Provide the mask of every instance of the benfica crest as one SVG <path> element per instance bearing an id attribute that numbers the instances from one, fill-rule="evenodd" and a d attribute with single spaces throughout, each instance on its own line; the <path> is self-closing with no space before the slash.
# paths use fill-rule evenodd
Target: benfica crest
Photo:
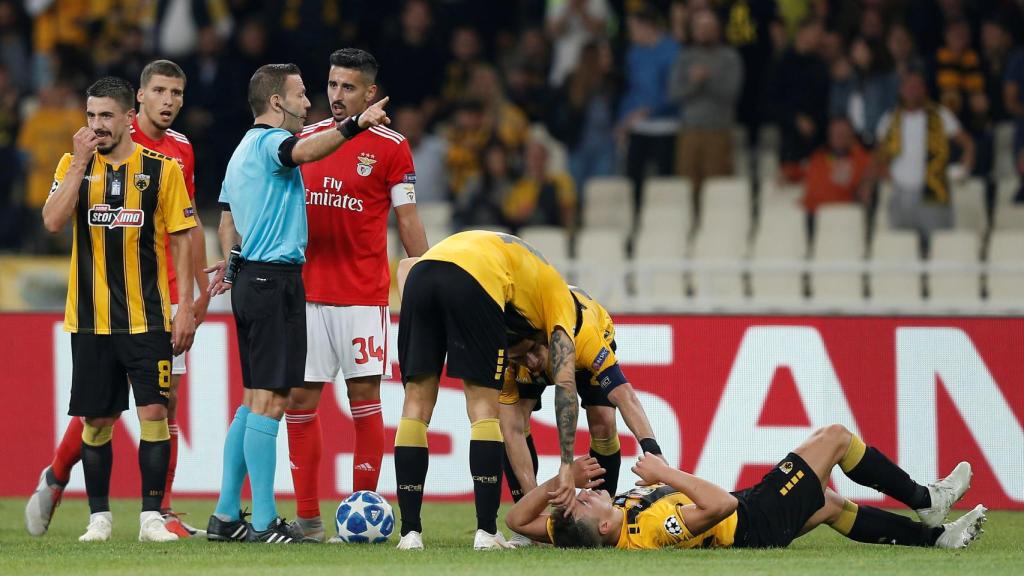
<path id="1" fill-rule="evenodd" d="M 363 177 L 369 176 L 372 172 L 373 167 L 377 161 L 372 154 L 362 153 L 357 157 L 358 163 L 356 168 L 357 174 Z"/>
<path id="2" fill-rule="evenodd" d="M 134 184 L 137 189 L 141 192 L 146 190 L 150 184 L 151 178 L 148 174 L 138 173 L 134 175 Z"/>

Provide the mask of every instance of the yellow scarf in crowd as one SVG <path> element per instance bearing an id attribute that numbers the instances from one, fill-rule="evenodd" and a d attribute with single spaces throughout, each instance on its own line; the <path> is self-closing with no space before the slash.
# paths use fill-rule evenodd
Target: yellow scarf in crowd
<path id="1" fill-rule="evenodd" d="M 950 200 L 946 169 L 949 163 L 950 151 L 949 143 L 943 128 L 943 123 L 938 106 L 933 103 L 927 103 L 925 107 L 926 117 L 926 143 L 925 200 L 941 204 L 948 204 Z M 901 138 L 902 132 L 903 108 L 897 108 L 893 115 L 892 121 L 882 145 L 890 159 L 896 157 L 900 154 L 902 146 Z"/>

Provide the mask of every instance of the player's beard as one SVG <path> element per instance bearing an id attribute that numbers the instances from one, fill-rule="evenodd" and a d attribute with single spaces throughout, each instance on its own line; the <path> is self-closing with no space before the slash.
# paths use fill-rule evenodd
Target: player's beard
<path id="1" fill-rule="evenodd" d="M 107 155 L 120 144 L 121 137 L 114 139 L 112 133 L 111 135 L 112 141 L 111 145 L 105 148 L 101 147 L 97 147 L 98 152 L 103 155 Z"/>
<path id="2" fill-rule="evenodd" d="M 331 113 L 334 120 L 338 122 L 342 121 L 348 118 L 347 109 L 341 101 L 336 101 L 331 103 Z"/>

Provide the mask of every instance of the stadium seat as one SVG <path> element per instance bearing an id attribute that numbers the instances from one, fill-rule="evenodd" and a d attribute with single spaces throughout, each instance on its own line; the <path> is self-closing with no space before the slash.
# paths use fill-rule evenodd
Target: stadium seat
<path id="1" fill-rule="evenodd" d="M 813 244 L 812 262 L 828 265 L 856 265 L 864 259 L 865 219 L 864 209 L 858 205 L 846 205 L 836 204 L 823 206 L 817 211 L 816 224 L 816 232 Z M 833 271 L 817 270 L 812 266 L 811 275 L 811 293 L 814 300 L 820 302 L 849 303 L 857 302 L 863 299 L 863 284 L 862 273 L 855 271 Z"/>
<path id="2" fill-rule="evenodd" d="M 692 188 L 689 180 L 681 177 L 673 176 L 655 176 L 645 179 L 643 186 L 643 196 L 645 203 L 663 206 L 674 205 L 681 205 L 688 206 L 692 205 Z"/>
<path id="3" fill-rule="evenodd" d="M 994 228 L 1001 231 L 1008 230 L 1024 230 L 1024 204 L 1009 204 L 997 204 L 994 216 Z"/>
<path id="4" fill-rule="evenodd" d="M 702 201 L 702 210 L 717 210 L 726 209 L 749 214 L 751 210 L 751 193 L 749 180 L 745 177 L 716 177 L 705 180 L 703 184 Z"/>
<path id="5" fill-rule="evenodd" d="M 628 179 L 623 177 L 613 176 L 611 177 L 595 177 L 587 181 L 584 188 L 582 223 L 583 228 L 598 228 L 616 230 L 626 234 L 631 232 L 633 225 L 634 205 L 632 185 Z"/>
<path id="6" fill-rule="evenodd" d="M 576 236 L 575 253 L 576 273 L 572 275 L 570 281 L 586 290 L 609 309 L 614 308 L 622 303 L 625 293 L 625 288 L 623 264 L 626 260 L 626 232 L 612 229 L 597 228 L 581 230 Z"/>
<path id="7" fill-rule="evenodd" d="M 1017 308 L 1024 306 L 1024 230 L 997 230 L 991 235 L 988 252 L 988 262 L 992 268 L 989 272 L 987 281 L 988 299 L 991 304 L 1002 305 L 1012 305 Z M 1011 269 L 998 270 L 998 267 L 1007 267 Z"/>
<path id="8" fill-rule="evenodd" d="M 1015 196 L 1021 187 L 1021 178 L 1016 174 L 998 180 L 996 187 L 996 205 L 1012 204 Z"/>
<path id="9" fill-rule="evenodd" d="M 927 277 L 928 283 L 929 303 L 939 307 L 947 307 L 967 304 L 976 305 L 980 299 L 980 276 L 976 273 L 966 273 L 956 270 L 929 270 Z M 979 239 L 973 232 L 964 230 L 941 230 L 932 233 L 930 241 L 930 263 L 950 265 L 961 264 L 977 264 L 979 257 Z"/>
<path id="10" fill-rule="evenodd" d="M 884 306 L 919 303 L 922 299 L 921 280 L 920 272 L 904 265 L 920 263 L 919 238 L 915 232 L 903 231 L 886 231 L 875 234 L 871 247 L 870 258 L 872 262 L 887 266 L 898 267 L 894 269 L 871 269 L 869 276 L 869 290 L 872 303 Z"/>
<path id="11" fill-rule="evenodd" d="M 679 269 L 675 270 L 644 270 L 651 267 L 670 266 L 683 262 L 686 254 L 686 237 L 685 230 L 679 227 L 645 227 L 639 231 L 634 244 L 634 263 L 638 269 L 632 279 L 635 297 L 643 304 L 654 307 L 676 304 L 687 298 L 683 271 Z"/>
<path id="12" fill-rule="evenodd" d="M 994 132 L 994 158 L 993 175 L 998 181 L 1010 176 L 1016 175 L 1016 160 L 1013 153 L 1014 125 L 1013 121 L 1005 121 L 996 125 Z"/>
<path id="13" fill-rule="evenodd" d="M 891 181 L 884 181 L 879 184 L 878 188 L 877 199 L 874 212 L 872 219 L 872 230 L 876 233 L 883 231 L 887 231 L 891 229 L 889 208 L 893 192 Z"/>
<path id="14" fill-rule="evenodd" d="M 699 300 L 713 304 L 735 302 L 745 299 L 744 283 L 740 267 L 746 255 L 747 241 L 746 228 L 735 223 L 743 218 L 731 211 L 719 212 L 705 210 L 706 224 L 699 229 L 695 238 L 692 258 L 693 264 L 708 266 L 725 266 L 720 270 L 695 270 L 689 278 L 695 295 Z"/>
<path id="15" fill-rule="evenodd" d="M 567 273 L 567 264 L 570 260 L 569 241 L 569 236 L 566 230 L 560 227 L 544 226 L 530 226 L 519 229 L 519 237 L 536 249 L 557 269 L 564 275 Z"/>
<path id="16" fill-rule="evenodd" d="M 796 204 L 779 204 L 763 206 L 751 253 L 751 260 L 753 267 L 750 275 L 752 300 L 758 304 L 771 305 L 775 303 L 792 304 L 804 300 L 803 272 L 797 268 L 772 270 L 759 270 L 757 266 L 768 266 L 775 264 L 783 267 L 802 262 L 806 257 L 807 244 L 805 212 Z"/>
<path id="17" fill-rule="evenodd" d="M 979 178 L 970 178 L 961 184 L 951 183 L 952 199 L 954 219 L 954 228 L 970 230 L 980 235 L 985 233 L 988 226 L 987 221 L 985 203 L 985 182 Z"/>
<path id="18" fill-rule="evenodd" d="M 793 205 L 800 206 L 800 201 L 804 193 L 804 188 L 802 184 L 792 184 L 784 182 L 780 182 L 775 176 L 761 177 L 760 192 L 760 205 L 762 209 L 769 206 L 780 205 Z"/>

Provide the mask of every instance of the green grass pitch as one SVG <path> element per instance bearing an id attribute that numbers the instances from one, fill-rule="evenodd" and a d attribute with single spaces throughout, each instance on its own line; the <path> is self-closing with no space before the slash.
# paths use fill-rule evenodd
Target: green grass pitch
<path id="1" fill-rule="evenodd" d="M 30 538 L 23 528 L 23 499 L 0 499 L 0 575 L 32 574 L 175 575 L 189 574 L 250 576 L 256 574 L 308 575 L 329 574 L 454 576 L 464 574 L 543 576 L 616 574 L 620 576 L 774 574 L 793 576 L 800 574 L 856 575 L 893 574 L 934 575 L 999 574 L 1024 574 L 1024 513 L 991 511 L 985 534 L 967 550 L 958 551 L 861 545 L 844 539 L 826 527 L 819 528 L 784 550 L 669 550 L 641 552 L 556 550 L 549 547 L 502 551 L 474 552 L 471 545 L 475 524 L 472 504 L 428 504 L 424 505 L 425 552 L 400 552 L 394 549 L 395 537 L 385 545 L 329 545 L 267 546 L 210 543 L 200 539 L 168 544 L 138 544 L 138 503 L 128 499 L 113 502 L 115 526 L 111 543 L 83 544 L 76 542 L 88 519 L 85 500 L 77 498 L 64 501 L 46 537 Z M 191 523 L 203 526 L 214 505 L 210 500 L 176 500 L 176 505 Z M 334 505 L 324 501 L 323 508 L 329 518 Z M 282 511 L 291 515 L 291 504 L 282 500 Z"/>

